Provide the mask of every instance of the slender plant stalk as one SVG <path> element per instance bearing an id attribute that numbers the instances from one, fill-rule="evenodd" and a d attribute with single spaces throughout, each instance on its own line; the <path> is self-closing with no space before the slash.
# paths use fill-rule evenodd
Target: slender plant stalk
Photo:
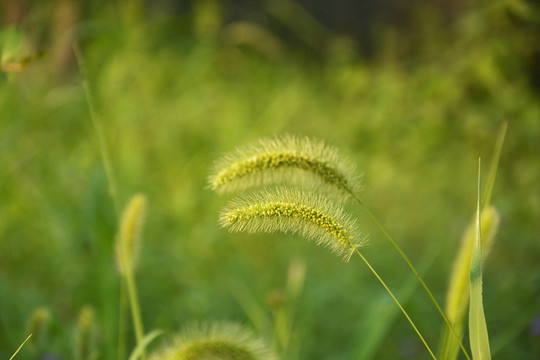
<path id="1" fill-rule="evenodd" d="M 18 348 L 15 352 L 10 358 L 10 360 L 12 360 L 22 348 L 30 338 L 32 335 L 31 333 L 26 339 Z"/>
<path id="2" fill-rule="evenodd" d="M 468 360 L 472 360 L 471 359 L 464 346 L 454 327 L 450 322 L 448 318 L 442 309 L 440 305 L 412 263 L 401 248 L 384 227 L 373 214 L 357 196 L 353 194 L 350 194 L 353 198 L 379 228 L 401 256 L 418 279 L 424 289 L 439 312 L 443 318 L 446 324 L 453 334 L 456 339 L 457 339 L 462 350 Z"/>
<path id="3" fill-rule="evenodd" d="M 144 195 L 140 194 L 135 194 L 126 206 L 122 216 L 119 233 L 116 240 L 116 252 L 118 269 L 121 275 L 124 280 L 132 315 L 137 343 L 138 347 L 143 342 L 144 334 L 143 324 L 138 299 L 135 278 L 134 274 L 141 240 L 141 236 L 146 206 L 146 200 Z M 147 356 L 142 348 L 141 355 L 144 360 Z"/>
<path id="4" fill-rule="evenodd" d="M 137 345 L 137 346 L 132 352 L 129 358 L 129 360 L 137 360 L 142 356 L 144 349 L 146 349 L 151 342 L 164 333 L 162 330 L 154 330 L 146 335 L 141 343 Z"/>
<path id="5" fill-rule="evenodd" d="M 108 183 L 108 190 L 113 202 L 116 218 L 119 218 L 119 204 L 116 181 L 111 163 L 110 158 L 103 131 L 99 117 L 95 109 L 92 95 L 87 80 L 87 74 L 83 58 L 78 47 L 75 44 L 73 47 L 78 66 L 83 78 L 82 84 L 84 89 L 89 110 L 91 121 L 99 144 L 100 152 Z M 121 285 L 120 294 L 119 316 L 118 355 L 120 359 L 125 357 L 125 338 L 124 334 L 125 324 L 125 307 L 124 302 L 126 289 L 127 290 L 136 334 L 137 343 L 140 344 L 143 338 L 143 328 L 137 296 L 136 287 L 132 271 L 127 271 L 124 277 L 126 286 Z M 143 350 L 142 355 L 143 360 L 147 359 Z M 125 249 L 122 253 L 126 254 Z"/>
<path id="6" fill-rule="evenodd" d="M 138 345 L 142 343 L 144 336 L 144 332 L 142 319 L 137 295 L 137 291 L 136 284 L 134 280 L 133 270 L 128 270 L 125 275 L 124 278 L 126 282 L 128 297 L 129 299 L 132 317 L 134 323 L 136 339 Z M 141 357 L 143 360 L 146 359 L 146 354 L 144 348 L 141 352 Z"/>
<path id="7" fill-rule="evenodd" d="M 396 304 L 400 309 L 411 325 L 417 334 L 428 351 L 433 359 L 437 359 L 429 346 L 412 320 L 408 314 L 393 293 L 379 275 L 376 271 L 368 261 L 356 247 L 355 252 L 357 253 L 374 275 L 379 281 L 392 298 Z"/>
<path id="8" fill-rule="evenodd" d="M 103 131 L 99 117 L 96 111 L 92 95 L 87 80 L 87 74 L 83 58 L 77 45 L 74 45 L 73 47 L 78 66 L 83 78 L 82 83 L 85 93 L 90 115 L 90 118 L 99 144 L 100 152 L 106 175 L 108 183 L 108 190 L 113 202 L 116 216 L 119 216 L 118 196 L 116 182 L 109 155 Z"/>
<path id="9" fill-rule="evenodd" d="M 125 285 L 121 288 L 127 290 L 127 293 L 131 311 L 132 318 L 134 326 L 136 339 L 138 347 L 143 341 L 144 335 L 144 331 L 140 307 L 137 294 L 138 294 L 134 277 L 133 267 L 128 265 L 128 253 L 126 241 L 120 241 L 121 245 L 121 250 L 119 254 L 121 261 L 124 265 L 122 275 Z M 146 353 L 143 347 L 141 353 L 141 359 L 146 360 Z M 120 319 L 124 321 L 126 319 Z M 122 296 L 121 301 L 122 303 Z"/>
<path id="10" fill-rule="evenodd" d="M 126 285 L 126 281 L 120 281 L 119 307 L 118 324 L 118 338 L 117 359 L 125 359 L 126 354 L 127 342 L 126 336 L 127 310 L 128 303 L 127 302 Z"/>
<path id="11" fill-rule="evenodd" d="M 490 205 L 491 196 L 497 172 L 503 145 L 506 134 L 508 123 L 504 122 L 500 129 L 495 147 L 495 151 L 490 167 L 490 172 L 488 176 L 487 184 L 482 205 L 482 210 Z"/>

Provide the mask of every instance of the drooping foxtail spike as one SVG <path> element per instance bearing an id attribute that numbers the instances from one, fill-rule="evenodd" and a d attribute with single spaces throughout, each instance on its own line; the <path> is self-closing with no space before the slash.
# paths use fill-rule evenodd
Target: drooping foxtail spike
<path id="1" fill-rule="evenodd" d="M 221 225 L 228 228 L 232 231 L 261 232 L 273 232 L 277 231 L 298 233 L 328 248 L 338 255 L 347 258 L 353 250 L 363 244 L 364 240 L 359 237 L 355 224 L 348 215 L 344 214 L 342 208 L 337 206 L 321 195 L 295 189 L 279 188 L 277 189 L 266 189 L 250 194 L 240 196 L 229 204 L 222 212 L 219 220 Z"/>
<path id="2" fill-rule="evenodd" d="M 284 183 L 291 184 L 323 185 L 336 190 L 343 195 L 347 196 L 355 194 L 359 188 L 359 177 L 356 173 L 354 166 L 340 158 L 336 149 L 321 142 L 307 137 L 297 137 L 286 135 L 280 137 L 260 139 L 257 143 L 238 148 L 225 156 L 215 164 L 212 174 L 209 178 L 210 187 L 214 190 L 222 193 L 243 190 L 255 186 Z"/>

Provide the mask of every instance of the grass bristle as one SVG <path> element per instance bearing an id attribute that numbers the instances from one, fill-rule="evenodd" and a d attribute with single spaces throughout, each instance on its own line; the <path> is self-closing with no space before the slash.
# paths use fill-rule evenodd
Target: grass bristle
<path id="1" fill-rule="evenodd" d="M 285 182 L 306 185 L 324 185 L 328 189 L 333 188 L 339 193 L 346 196 L 356 193 L 359 189 L 360 177 L 356 174 L 354 166 L 342 160 L 338 155 L 337 149 L 327 145 L 321 141 L 303 137 L 285 135 L 272 138 L 263 138 L 256 143 L 238 148 L 225 156 L 215 164 L 212 174 L 209 178 L 209 184 L 212 189 L 221 193 L 238 191 L 261 185 L 277 184 Z"/>
<path id="2" fill-rule="evenodd" d="M 264 341 L 256 336 L 253 332 L 235 323 L 221 322 L 194 324 L 188 327 L 179 335 L 172 340 L 170 344 L 151 356 L 149 360 L 208 360 L 212 359 L 233 360 L 274 360 L 276 359 Z"/>
<path id="3" fill-rule="evenodd" d="M 358 247 L 363 244 L 363 240 L 358 235 L 354 221 L 344 213 L 342 208 L 337 206 L 321 195 L 294 189 L 278 188 L 276 189 L 265 189 L 261 191 L 241 196 L 231 202 L 222 212 L 220 218 L 220 224 L 232 231 L 243 231 L 251 233 L 260 232 L 266 232 L 270 233 L 276 231 L 298 233 L 328 248 L 337 255 L 347 257 Z"/>
<path id="4" fill-rule="evenodd" d="M 137 261 L 140 245 L 140 241 L 146 209 L 146 197 L 142 194 L 136 194 L 131 199 L 125 209 L 121 219 L 120 232 L 116 241 L 116 259 L 119 270 L 123 274 L 134 269 Z"/>

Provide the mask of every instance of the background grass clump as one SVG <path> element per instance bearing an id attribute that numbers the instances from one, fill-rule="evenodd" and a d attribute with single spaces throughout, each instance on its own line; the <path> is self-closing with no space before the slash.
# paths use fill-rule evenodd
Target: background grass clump
<path id="1" fill-rule="evenodd" d="M 225 319 L 243 322 L 271 336 L 282 330 L 258 325 L 249 309 L 278 325 L 282 309 L 295 314 L 285 359 L 315 359 L 426 358 L 426 353 L 376 281 L 357 262 L 343 263 L 322 249 L 290 235 L 231 235 L 216 224 L 222 201 L 207 188 L 207 173 L 212 161 L 242 143 L 283 133 L 308 135 L 334 145 L 363 172 L 363 199 L 409 255 L 438 299 L 443 302 L 454 257 L 475 208 L 477 157 L 490 160 L 501 123 L 509 123 L 492 200 L 501 217 L 497 238 L 484 265 L 484 306 L 494 359 L 534 359 L 540 357 L 540 336 L 533 326 L 540 315 L 538 220 L 540 216 L 540 106 L 538 80 L 539 9 L 524 1 L 505 1 L 460 8 L 451 19 L 444 19 L 437 10 L 419 6 L 402 23 L 374 25 L 369 52 L 324 27 L 318 27 L 301 7 L 269 7 L 259 11 L 269 20 L 234 19 L 225 3 L 206 1 L 187 10 L 172 11 L 130 3 L 59 1 L 24 4 L 20 18 L 5 10 L 1 29 L 0 124 L 0 357 L 8 358 L 26 337 L 35 311 L 44 308 L 50 315 L 35 346 L 25 346 L 16 358 L 29 359 L 50 356 L 65 360 L 77 352 L 75 335 L 81 311 L 92 309 L 92 348 L 86 351 L 103 359 L 116 359 L 120 279 L 114 259 L 114 241 L 118 222 L 82 82 L 88 82 L 93 108 L 102 126 L 121 205 L 140 190 L 148 197 L 144 246 L 137 263 L 138 293 L 145 328 L 175 330 L 192 320 Z M 405 265 L 365 215 L 357 211 L 358 227 L 371 238 L 364 249 L 380 273 L 402 300 L 427 339 L 433 343 L 440 337 L 441 320 Z M 305 285 L 296 300 L 287 296 L 288 270 L 298 256 L 305 265 Z M 78 69 L 71 43 L 76 43 L 84 60 L 85 76 Z M 126 348 L 134 348 L 133 328 L 129 326 Z M 246 38 L 239 29 L 246 22 L 254 28 Z M 6 9 L 18 2 L 6 1 Z"/>

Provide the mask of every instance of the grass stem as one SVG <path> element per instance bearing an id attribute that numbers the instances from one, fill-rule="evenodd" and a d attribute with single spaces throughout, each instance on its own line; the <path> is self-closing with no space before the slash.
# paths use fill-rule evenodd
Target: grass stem
<path id="1" fill-rule="evenodd" d="M 410 317 L 398 300 L 389 288 L 376 271 L 368 261 L 356 247 L 355 251 L 361 258 L 382 285 L 389 294 L 400 309 L 411 325 L 417 334 L 428 351 L 433 359 L 437 360 L 437 359 L 429 346 Z"/>
<path id="2" fill-rule="evenodd" d="M 118 327 L 118 336 L 117 359 L 125 359 L 126 355 L 126 312 L 127 308 L 126 295 L 126 281 L 120 281 L 120 291 L 119 304 Z"/>
<path id="3" fill-rule="evenodd" d="M 391 243 L 401 256 L 418 279 L 433 303 L 441 315 L 444 320 L 446 324 L 457 340 L 464 354 L 468 360 L 472 360 L 471 359 L 455 329 L 450 322 L 448 318 L 442 309 L 440 305 L 412 263 L 401 248 L 397 243 L 391 236 L 384 227 L 373 214 L 358 197 L 353 194 L 352 196 L 354 199 L 362 208 L 383 233 L 385 236 Z"/>
<path id="4" fill-rule="evenodd" d="M 30 338 L 32 335 L 31 333 L 25 340 L 18 348 L 15 352 L 10 358 L 10 360 L 12 360 L 22 348 Z"/>
<path id="5" fill-rule="evenodd" d="M 138 300 L 136 284 L 134 278 L 133 272 L 131 269 L 127 269 L 124 278 L 126 283 L 128 296 L 130 304 L 131 312 L 134 325 L 137 344 L 141 344 L 143 340 L 144 334 L 143 324 L 141 315 L 139 302 Z M 146 359 L 146 354 L 143 348 L 141 354 L 141 358 L 144 360 Z"/>
<path id="6" fill-rule="evenodd" d="M 88 105 L 91 121 L 98 141 L 100 152 L 106 175 L 108 183 L 108 190 L 113 202 L 115 213 L 118 219 L 119 213 L 119 203 L 116 182 L 110 159 L 110 156 L 108 152 L 103 131 L 99 117 L 96 111 L 92 95 L 88 83 L 86 69 L 84 65 L 84 61 L 77 45 L 74 45 L 73 47 L 78 66 L 83 78 L 82 83 Z"/>

